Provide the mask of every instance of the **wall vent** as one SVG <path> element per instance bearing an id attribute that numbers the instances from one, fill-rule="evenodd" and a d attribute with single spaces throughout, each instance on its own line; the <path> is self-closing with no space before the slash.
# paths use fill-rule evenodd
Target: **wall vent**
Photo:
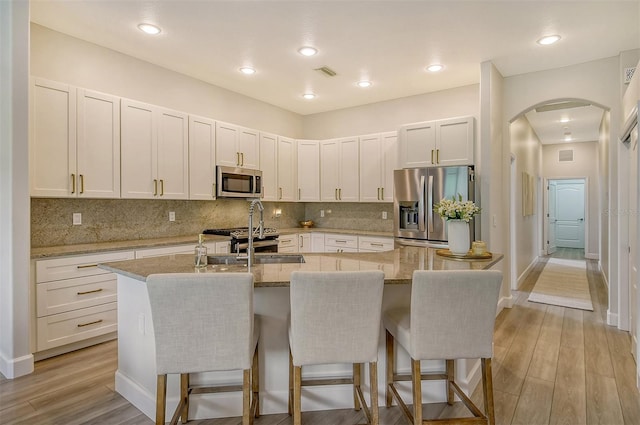
<path id="1" fill-rule="evenodd" d="M 558 156 L 559 162 L 572 162 L 573 160 L 573 152 L 572 148 L 567 150 L 561 150 L 558 152 Z"/>
<path id="2" fill-rule="evenodd" d="M 317 71 L 324 74 L 324 75 L 329 77 L 333 77 L 337 75 L 337 73 L 328 67 L 327 66 L 323 66 L 323 67 L 315 69 L 315 71 Z"/>
<path id="3" fill-rule="evenodd" d="M 625 68 L 624 70 L 623 81 L 624 79 L 624 84 L 629 84 L 635 72 L 636 68 L 635 67 L 631 67 L 629 68 Z"/>

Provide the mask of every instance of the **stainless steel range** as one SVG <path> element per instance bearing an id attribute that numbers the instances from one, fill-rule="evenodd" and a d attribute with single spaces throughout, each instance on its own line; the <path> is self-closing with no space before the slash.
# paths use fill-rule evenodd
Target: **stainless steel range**
<path id="1" fill-rule="evenodd" d="M 248 227 L 241 227 L 239 228 L 215 229 L 206 229 L 201 233 L 224 236 L 230 236 L 231 240 L 231 246 L 230 251 L 233 253 L 246 253 L 247 251 L 249 238 L 249 232 Z M 279 232 L 276 228 L 267 228 L 269 227 L 263 229 L 264 239 L 259 239 L 257 236 L 257 230 L 254 229 L 253 245 L 256 252 L 277 252 Z"/>

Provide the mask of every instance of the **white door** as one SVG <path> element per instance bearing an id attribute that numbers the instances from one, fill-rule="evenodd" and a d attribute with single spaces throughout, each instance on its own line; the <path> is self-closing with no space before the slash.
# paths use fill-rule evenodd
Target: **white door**
<path id="1" fill-rule="evenodd" d="M 298 187 L 297 200 L 306 202 L 311 201 L 320 201 L 320 142 L 313 140 L 297 140 L 297 179 Z"/>
<path id="2" fill-rule="evenodd" d="M 629 250 L 629 317 L 631 340 L 631 352 L 637 363 L 637 333 L 638 325 L 637 321 L 638 295 L 638 254 L 637 247 L 638 225 L 638 216 L 635 214 L 628 214 Z M 638 140 L 637 127 L 632 134 L 631 139 L 631 148 L 629 164 L 629 211 L 638 211 L 638 151 L 637 144 Z"/>
<path id="3" fill-rule="evenodd" d="M 577 248 L 584 248 L 584 220 L 585 216 L 584 195 L 584 181 L 563 181 L 561 180 L 557 182 L 556 201 L 556 244 L 558 247 Z"/>
<path id="4" fill-rule="evenodd" d="M 215 187 L 215 181 L 216 177 L 215 172 L 215 122 L 211 119 L 193 116 L 189 116 L 189 177 L 190 199 L 210 200 L 216 198 Z"/>
<path id="5" fill-rule="evenodd" d="M 382 143 L 383 170 L 381 194 L 382 200 L 386 202 L 393 202 L 393 192 L 394 188 L 393 179 L 394 170 L 398 168 L 397 163 L 397 159 L 398 139 L 397 132 L 384 133 L 381 135 Z"/>
<path id="6" fill-rule="evenodd" d="M 295 188 L 295 140 L 283 137 L 278 137 L 277 151 L 278 199 L 282 201 L 295 201 L 296 197 Z"/>
<path id="7" fill-rule="evenodd" d="M 277 201 L 279 193 L 278 188 L 278 167 L 279 167 L 277 159 L 277 136 L 272 134 L 260 133 L 260 162 L 262 165 L 262 199 L 266 201 Z"/>
<path id="8" fill-rule="evenodd" d="M 473 164 L 474 117 L 464 117 L 437 121 L 436 131 L 436 165 L 441 166 L 468 165 Z"/>
<path id="9" fill-rule="evenodd" d="M 238 137 L 239 129 L 234 125 L 221 122 L 216 122 L 216 157 L 217 165 L 235 167 L 240 166 L 240 154 L 238 150 Z"/>
<path id="10" fill-rule="evenodd" d="M 339 173 L 339 142 L 336 140 L 327 140 L 321 142 L 320 146 L 321 182 L 321 200 L 330 202 L 334 201 L 338 201 Z"/>
<path id="11" fill-rule="evenodd" d="M 238 150 L 240 153 L 240 167 L 251 169 L 260 169 L 259 146 L 259 133 L 258 131 L 246 128 L 241 128 L 238 137 Z"/>
<path id="12" fill-rule="evenodd" d="M 152 199 L 157 196 L 158 190 L 156 171 L 156 162 L 157 134 L 155 106 L 150 105 L 122 98 L 121 105 L 121 194 L 122 198 Z"/>
<path id="13" fill-rule="evenodd" d="M 557 190 L 556 181 L 548 181 L 547 192 L 547 221 L 546 225 L 547 231 L 547 249 L 546 254 L 548 255 L 553 254 L 556 250 L 556 214 L 557 216 L 556 207 L 556 194 Z"/>
<path id="14" fill-rule="evenodd" d="M 157 174 L 159 181 L 159 197 L 166 199 L 188 199 L 189 194 L 188 147 L 188 116 L 180 112 L 168 110 L 161 110 L 159 117 L 159 123 L 157 147 Z"/>
<path id="15" fill-rule="evenodd" d="M 342 139 L 340 143 L 339 158 L 340 170 L 339 197 L 339 201 L 358 202 L 359 198 L 359 139 L 355 136 L 354 138 Z"/>
<path id="16" fill-rule="evenodd" d="M 360 137 L 359 151 L 360 169 L 360 188 L 360 202 L 377 202 L 381 201 L 381 195 L 382 182 L 381 173 L 383 169 L 382 156 L 381 139 L 379 134 Z"/>

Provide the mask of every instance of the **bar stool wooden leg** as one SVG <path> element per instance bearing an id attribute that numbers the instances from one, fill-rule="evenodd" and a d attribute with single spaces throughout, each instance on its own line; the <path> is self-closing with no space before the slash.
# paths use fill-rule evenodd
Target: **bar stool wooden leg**
<path id="1" fill-rule="evenodd" d="M 293 375 L 294 375 L 293 389 L 294 387 L 293 396 L 293 425 L 301 425 L 301 370 L 302 368 L 298 366 L 293 366 L 294 371 Z"/>
<path id="2" fill-rule="evenodd" d="M 251 373 L 252 395 L 252 407 L 253 411 L 252 413 L 252 417 L 259 417 L 260 413 L 259 387 L 259 366 L 258 349 L 258 345 L 257 345 L 253 356 L 253 360 Z"/>
<path id="3" fill-rule="evenodd" d="M 369 362 L 370 388 L 370 394 L 371 416 L 371 425 L 378 425 L 379 421 L 378 391 L 377 366 L 377 362 Z"/>
<path id="4" fill-rule="evenodd" d="M 485 408 L 485 413 L 488 419 L 489 425 L 495 425 L 495 418 L 494 405 L 493 392 L 492 375 L 491 358 L 481 358 L 482 371 L 483 387 L 483 392 Z"/>
<path id="5" fill-rule="evenodd" d="M 414 425 L 422 425 L 422 400 L 421 383 L 421 379 L 420 360 L 411 359 L 412 377 L 413 400 L 414 420 Z"/>
<path id="6" fill-rule="evenodd" d="M 354 408 L 358 412 L 361 408 L 361 406 L 357 390 L 357 387 L 360 387 L 361 383 L 361 364 L 357 363 L 353 363 L 353 386 Z"/>
<path id="7" fill-rule="evenodd" d="M 242 383 L 243 391 L 243 404 L 242 425 L 250 425 L 250 395 L 251 391 L 250 374 L 250 369 L 244 369 L 243 372 L 243 385 Z"/>
<path id="8" fill-rule="evenodd" d="M 181 413 L 181 420 L 183 424 L 187 423 L 188 419 L 189 405 L 189 384 L 190 386 L 189 378 L 189 374 L 180 374 L 181 388 L 181 396 L 183 407 Z"/>
<path id="9" fill-rule="evenodd" d="M 167 374 L 163 375 L 157 375 L 157 384 L 156 407 L 156 425 L 165 425 L 165 416 L 166 394 L 166 390 Z"/>
<path id="10" fill-rule="evenodd" d="M 455 365 L 454 360 L 446 360 L 447 387 L 447 403 L 452 406 L 454 402 L 454 392 L 453 385 L 455 378 Z"/>
<path id="11" fill-rule="evenodd" d="M 289 386 L 288 409 L 288 413 L 290 416 L 294 414 L 292 409 L 293 405 L 294 391 L 294 372 L 292 356 L 291 350 L 289 350 Z"/>
<path id="12" fill-rule="evenodd" d="M 385 369 L 386 373 L 385 392 L 385 403 L 386 407 L 392 407 L 392 395 L 391 391 L 389 387 L 393 382 L 394 368 L 394 339 L 390 332 L 386 330 L 386 358 Z"/>

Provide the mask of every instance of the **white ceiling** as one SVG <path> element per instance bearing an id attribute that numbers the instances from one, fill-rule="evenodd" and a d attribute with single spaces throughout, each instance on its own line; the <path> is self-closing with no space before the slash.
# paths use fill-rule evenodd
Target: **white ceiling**
<path id="1" fill-rule="evenodd" d="M 602 108 L 591 105 L 586 105 L 552 110 L 538 112 L 534 109 L 525 114 L 531 126 L 540 140 L 542 144 L 555 144 L 585 142 L 591 142 L 598 141 L 599 137 L 599 130 L 604 111 Z M 569 133 L 570 140 L 566 140 L 566 133 Z M 563 119 L 568 121 L 562 122 Z"/>
<path id="2" fill-rule="evenodd" d="M 640 47 L 640 1 L 452 1 L 356 1 L 344 0 L 322 1 L 285 1 L 99 0 L 86 1 L 30 0 L 32 21 L 55 30 L 89 41 L 304 115 L 478 83 L 480 63 L 491 60 L 504 76 L 560 67 L 616 55 L 621 51 Z M 139 22 L 155 23 L 163 29 L 159 36 L 149 36 L 136 29 Z M 535 43 L 541 36 L 558 33 L 564 38 L 556 45 L 544 47 Z M 319 48 L 319 55 L 310 58 L 301 56 L 296 50 L 304 44 Z M 428 73 L 423 68 L 433 62 L 445 64 L 445 70 L 437 74 Z M 329 79 L 313 69 L 328 65 L 338 76 Z M 243 64 L 256 67 L 257 74 L 246 76 L 237 71 Z M 354 85 L 360 79 L 370 79 L 374 85 L 366 90 Z M 306 91 L 314 91 L 318 97 L 310 102 L 300 96 Z"/>

